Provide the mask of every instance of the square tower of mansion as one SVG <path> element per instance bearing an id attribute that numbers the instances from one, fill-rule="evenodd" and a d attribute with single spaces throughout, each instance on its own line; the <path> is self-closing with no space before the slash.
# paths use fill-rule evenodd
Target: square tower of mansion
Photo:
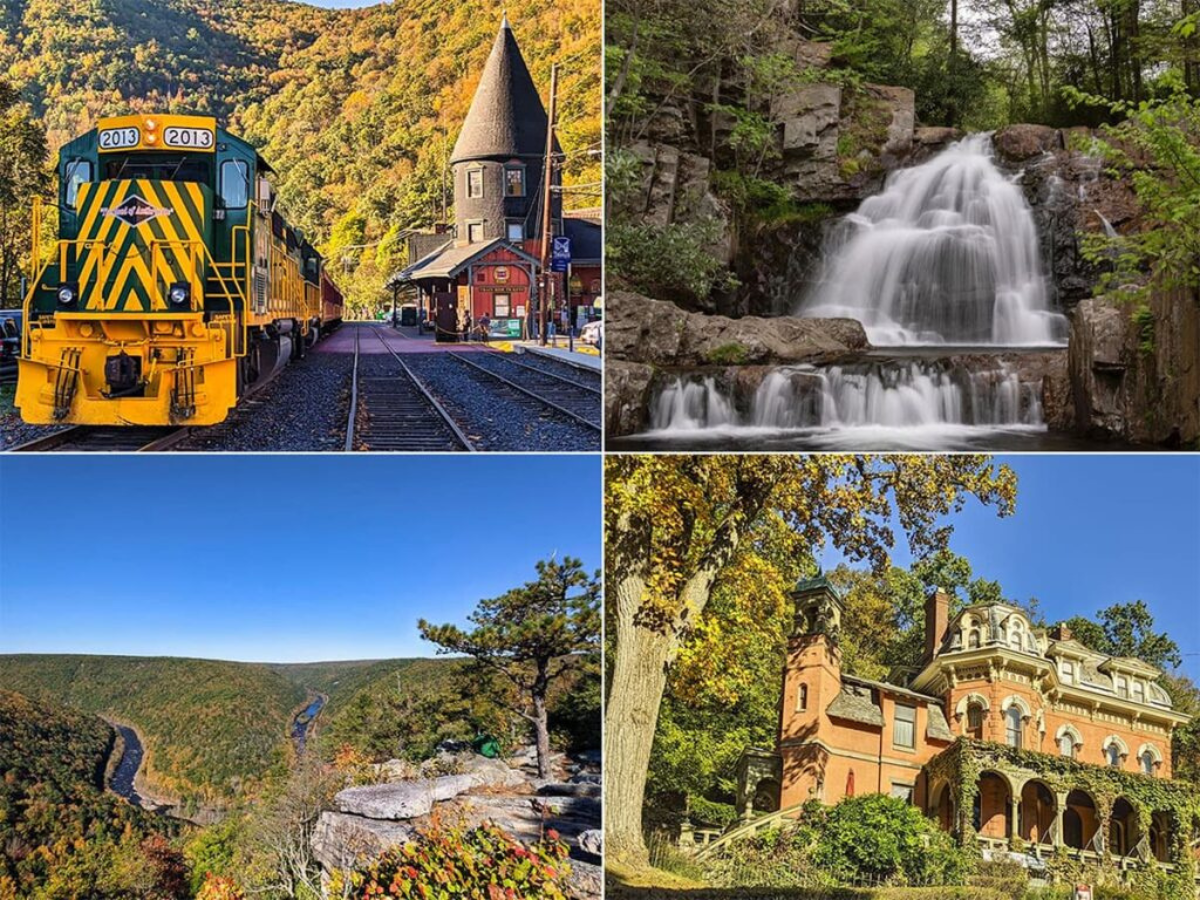
<path id="1" fill-rule="evenodd" d="M 856 793 L 888 793 L 916 804 L 952 831 L 963 832 L 968 822 L 982 841 L 1008 846 L 1016 839 L 1049 847 L 1168 860 L 1170 824 L 1156 811 L 1144 811 L 1151 828 L 1137 828 L 1138 816 L 1127 801 L 1099 801 L 1087 792 L 1088 773 L 1103 778 L 1171 778 L 1170 734 L 1189 719 L 1173 710 L 1169 696 L 1154 680 L 1162 673 L 1140 660 L 1105 656 L 1076 641 L 1065 626 L 1035 630 L 1023 610 L 1001 603 L 969 606 L 949 620 L 949 597 L 940 589 L 927 599 L 925 654 L 920 668 L 904 685 L 866 680 L 842 672 L 838 637 L 843 609 L 841 597 L 823 576 L 796 585 L 795 616 L 783 678 L 777 751 L 746 751 L 740 766 L 738 804 L 744 815 L 794 808 L 813 798 L 829 805 Z M 971 772 L 983 772 L 966 792 L 956 780 Z M 961 765 L 962 755 L 971 753 L 973 765 Z M 1195 790 L 1179 782 L 1171 789 Z"/>

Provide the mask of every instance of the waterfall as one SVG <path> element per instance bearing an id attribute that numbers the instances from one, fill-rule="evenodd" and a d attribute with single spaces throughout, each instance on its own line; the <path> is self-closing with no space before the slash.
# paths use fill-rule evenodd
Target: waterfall
<path id="1" fill-rule="evenodd" d="M 846 366 L 796 366 L 775 368 L 765 376 L 741 412 L 727 389 L 712 376 L 681 375 L 673 377 L 660 391 L 651 411 L 651 429 L 660 435 L 681 437 L 706 429 L 732 434 L 737 430 L 756 429 L 763 433 L 784 431 L 837 434 L 849 442 L 852 429 L 871 431 L 873 439 L 891 433 L 889 440 L 905 441 L 921 434 L 936 442 L 941 437 L 995 429 L 1043 431 L 1045 427 L 1041 399 L 1041 380 L 1023 381 L 1015 370 L 1001 362 L 983 370 L 937 360 L 916 359 L 895 361 L 870 361 Z"/>
<path id="2" fill-rule="evenodd" d="M 811 317 L 850 317 L 862 322 L 872 343 L 880 346 L 921 344 L 1040 345 L 1065 342 L 1066 318 L 1051 310 L 1032 212 L 1018 187 L 993 165 L 989 135 L 974 135 L 954 144 L 921 166 L 893 172 L 882 193 L 864 200 L 857 211 L 839 221 L 829 234 L 823 254 L 825 260 L 819 282 L 801 304 L 798 314 Z"/>

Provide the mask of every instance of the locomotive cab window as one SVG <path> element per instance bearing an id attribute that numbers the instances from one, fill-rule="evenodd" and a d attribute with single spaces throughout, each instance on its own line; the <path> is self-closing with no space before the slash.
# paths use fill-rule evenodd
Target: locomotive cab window
<path id="1" fill-rule="evenodd" d="M 208 160 L 181 155 L 156 152 L 144 154 L 132 154 L 107 161 L 105 167 L 105 178 L 111 180 L 141 179 L 163 181 L 209 183 L 211 179 L 211 171 Z"/>
<path id="2" fill-rule="evenodd" d="M 74 159 L 68 162 L 65 169 L 65 179 L 66 187 L 65 202 L 68 207 L 74 208 L 76 201 L 79 185 L 92 181 L 92 164 L 90 160 Z"/>
<path id="3" fill-rule="evenodd" d="M 226 160 L 221 163 L 220 178 L 220 195 L 226 209 L 241 209 L 247 206 L 249 198 L 249 178 L 247 162 L 241 160 Z"/>

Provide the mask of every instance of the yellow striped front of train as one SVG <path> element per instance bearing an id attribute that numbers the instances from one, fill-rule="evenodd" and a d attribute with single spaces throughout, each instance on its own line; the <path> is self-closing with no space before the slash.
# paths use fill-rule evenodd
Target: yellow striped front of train
<path id="1" fill-rule="evenodd" d="M 238 356 L 245 351 L 240 321 L 247 306 L 249 235 L 239 237 L 244 256 L 220 264 L 211 255 L 212 192 L 205 184 L 133 179 L 82 184 L 76 201 L 80 224 L 77 240 L 59 241 L 27 296 L 25 355 L 21 358 L 16 403 L 25 421 L 37 424 L 135 425 L 214 424 L 224 420 L 238 398 Z"/>

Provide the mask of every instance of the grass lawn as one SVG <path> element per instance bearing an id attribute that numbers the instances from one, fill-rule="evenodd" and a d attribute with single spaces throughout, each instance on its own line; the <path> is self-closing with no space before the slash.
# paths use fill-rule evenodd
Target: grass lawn
<path id="1" fill-rule="evenodd" d="M 0 419 L 15 414 L 16 411 L 14 405 L 16 386 L 16 382 L 0 384 Z"/>

